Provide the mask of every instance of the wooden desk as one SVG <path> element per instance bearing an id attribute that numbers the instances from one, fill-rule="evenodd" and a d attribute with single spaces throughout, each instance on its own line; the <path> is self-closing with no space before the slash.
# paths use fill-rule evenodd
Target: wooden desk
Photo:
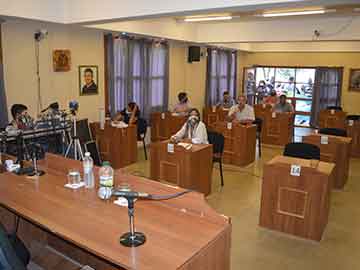
<path id="1" fill-rule="evenodd" d="M 155 112 L 151 114 L 151 141 L 154 142 L 166 140 L 168 139 L 178 131 L 179 131 L 187 119 L 187 116 L 176 116 L 169 112 L 162 113 L 160 112 Z"/>
<path id="2" fill-rule="evenodd" d="M 279 145 L 283 146 L 291 142 L 293 137 L 294 131 L 294 113 L 275 113 L 268 109 L 264 109 L 263 113 L 260 115 L 263 119 L 262 133 L 261 136 L 262 143 L 266 144 Z"/>
<path id="3" fill-rule="evenodd" d="M 265 121 L 265 116 L 272 111 L 272 106 L 269 104 L 255 104 L 253 108 L 254 108 L 254 111 L 256 118 L 259 118 L 263 120 L 263 126 Z"/>
<path id="4" fill-rule="evenodd" d="M 150 148 L 151 174 L 151 179 L 169 182 L 181 187 L 198 191 L 207 195 L 211 193 L 212 165 L 212 145 L 197 145 L 193 144 L 191 149 L 187 150 L 180 146 L 174 144 L 174 153 L 168 153 L 168 145 L 169 141 L 162 141 L 164 142 L 151 143 Z"/>
<path id="5" fill-rule="evenodd" d="M 346 129 L 346 119 L 347 113 L 342 111 L 332 110 L 321 110 L 319 113 L 319 128 L 331 128 Z"/>
<path id="6" fill-rule="evenodd" d="M 97 143 L 102 160 L 106 161 L 110 161 L 113 168 L 116 169 L 122 168 L 134 163 L 137 162 L 137 125 L 130 125 L 126 128 L 118 128 L 112 127 L 109 122 L 105 124 L 105 129 L 101 130 L 98 122 L 94 123 L 90 123 L 90 127 L 93 135 Z"/>
<path id="7" fill-rule="evenodd" d="M 156 269 L 207 269 L 214 270 L 221 269 L 230 270 L 230 264 L 231 226 L 229 218 L 217 214 L 206 202 L 202 194 L 193 192 L 172 200 L 164 201 L 150 201 L 138 200 L 135 205 L 135 220 L 136 228 L 147 236 L 147 241 L 143 246 L 136 248 L 128 248 L 119 244 L 119 237 L 129 230 L 127 208 L 118 206 L 108 201 L 102 201 L 97 196 L 97 189 L 87 189 L 71 190 L 63 187 L 67 181 L 65 173 L 67 169 L 76 165 L 80 170 L 81 166 L 80 162 L 50 155 L 41 167 L 48 173 L 38 180 L 32 180 L 9 173 L 0 174 L 0 220 L 9 227 L 13 225 L 14 217 L 11 212 L 15 212 L 22 217 L 18 233 L 28 246 L 34 240 L 50 246 L 70 257 L 84 264 L 88 264 L 98 270 L 129 269 L 149 270 Z M 128 182 L 133 190 L 142 191 L 154 194 L 170 194 L 183 190 L 139 177 L 122 174 L 121 171 L 116 171 L 115 183 Z"/>
<path id="8" fill-rule="evenodd" d="M 277 156 L 264 166 L 261 200 L 260 219 L 260 226 L 274 230 L 313 240 L 320 241 L 325 228 L 328 222 L 330 204 L 331 184 L 333 177 L 334 164 L 328 163 L 281 156 Z M 294 176 L 290 175 L 290 169 L 292 164 L 301 165 L 301 171 L 300 176 Z"/>
<path id="9" fill-rule="evenodd" d="M 223 109 L 215 106 L 213 107 L 207 107 L 203 109 L 203 121 L 206 125 L 208 128 L 213 129 L 215 123 L 221 121 L 225 121 L 229 111 L 229 109 Z"/>
<path id="10" fill-rule="evenodd" d="M 225 137 L 225 141 L 223 158 L 223 162 L 228 164 L 232 164 L 240 166 L 245 166 L 255 161 L 256 141 L 256 125 L 243 125 L 239 123 L 233 122 L 230 129 L 228 129 L 228 122 L 217 122 L 213 124 L 213 126 L 215 131 L 221 133 Z"/>
<path id="11" fill-rule="evenodd" d="M 351 121 L 351 123 L 348 119 L 347 124 L 347 129 L 346 127 L 347 132 L 347 136 L 352 138 L 351 149 L 351 156 L 354 157 L 360 158 L 360 122 L 359 120 L 355 121 Z"/>
<path id="12" fill-rule="evenodd" d="M 317 145 L 320 149 L 320 160 L 327 162 L 335 163 L 335 169 L 334 188 L 338 189 L 342 189 L 345 185 L 348 179 L 349 167 L 350 152 L 351 138 L 327 135 L 316 134 L 312 134 L 303 137 L 303 142 L 312 144 Z M 328 144 L 321 144 L 321 136 L 328 137 Z"/>

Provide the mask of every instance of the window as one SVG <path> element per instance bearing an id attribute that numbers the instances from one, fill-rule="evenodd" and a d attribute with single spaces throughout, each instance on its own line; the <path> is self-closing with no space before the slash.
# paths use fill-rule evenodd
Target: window
<path id="1" fill-rule="evenodd" d="M 312 68 L 272 67 L 257 67 L 255 68 L 245 70 L 247 78 L 249 74 L 253 77 L 255 77 L 255 84 L 253 87 L 249 87 L 249 83 L 245 83 L 244 90 L 245 94 L 253 100 L 251 103 L 261 103 L 264 97 L 270 94 L 270 91 L 275 90 L 278 96 L 282 94 L 285 94 L 295 109 L 295 125 L 298 126 L 310 127 L 310 118 L 312 105 L 313 89 L 314 86 L 316 69 Z M 249 82 L 248 78 L 245 82 Z"/>
<path id="2" fill-rule="evenodd" d="M 107 48 L 111 50 L 113 59 L 107 59 L 108 65 L 108 70 L 113 72 L 113 84 L 109 86 L 109 106 L 112 113 L 119 111 L 126 107 L 127 102 L 136 102 L 139 106 L 142 117 L 148 120 L 151 112 L 166 109 L 168 104 L 168 48 L 167 44 L 156 43 L 146 40 L 134 40 L 119 38 L 113 38 L 109 40 L 112 42 L 112 47 L 108 44 Z"/>
<path id="3" fill-rule="evenodd" d="M 206 100 L 206 104 L 210 106 L 218 104 L 222 99 L 223 92 L 228 91 L 233 98 L 236 94 L 236 52 L 228 50 L 208 49 L 208 56 L 207 79 Z"/>

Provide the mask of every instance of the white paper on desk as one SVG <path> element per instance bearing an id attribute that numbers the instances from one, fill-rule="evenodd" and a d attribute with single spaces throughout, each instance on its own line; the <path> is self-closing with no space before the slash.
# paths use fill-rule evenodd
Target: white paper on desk
<path id="1" fill-rule="evenodd" d="M 161 119 L 164 120 L 166 116 L 165 113 L 161 113 Z"/>
<path id="2" fill-rule="evenodd" d="M 105 126 L 105 110 L 104 108 L 100 108 L 99 111 L 99 115 L 100 129 L 103 130 L 104 130 Z"/>
<path id="3" fill-rule="evenodd" d="M 170 153 L 174 153 L 174 144 L 170 143 L 168 143 L 167 146 L 167 152 Z"/>
<path id="4" fill-rule="evenodd" d="M 321 144 L 328 144 L 328 136 L 321 136 Z"/>
<path id="5" fill-rule="evenodd" d="M 272 118 L 276 118 L 276 112 L 272 112 Z"/>
<path id="6" fill-rule="evenodd" d="M 227 125 L 227 129 L 231 130 L 232 128 L 232 122 L 228 122 Z"/>
<path id="7" fill-rule="evenodd" d="M 111 126 L 117 128 L 127 128 L 128 126 L 125 122 L 121 121 L 116 123 L 115 122 L 111 122 Z"/>
<path id="8" fill-rule="evenodd" d="M 334 115 L 335 114 L 335 110 L 333 109 L 330 110 L 331 115 Z"/>
<path id="9" fill-rule="evenodd" d="M 301 166 L 299 165 L 291 165 L 290 175 L 299 177 L 301 174 Z"/>
<path id="10" fill-rule="evenodd" d="M 354 120 L 348 120 L 348 126 L 353 126 L 354 124 Z"/>
<path id="11" fill-rule="evenodd" d="M 190 150 L 192 148 L 192 144 L 188 143 L 178 143 L 178 145 L 186 149 L 186 150 Z"/>
<path id="12" fill-rule="evenodd" d="M 82 181 L 77 184 L 71 184 L 69 183 L 65 184 L 66 189 L 67 188 L 74 189 L 78 189 L 85 186 L 85 183 Z"/>

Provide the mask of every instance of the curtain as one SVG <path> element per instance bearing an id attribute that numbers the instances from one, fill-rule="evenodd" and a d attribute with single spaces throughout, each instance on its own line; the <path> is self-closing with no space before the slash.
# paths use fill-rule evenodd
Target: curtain
<path id="1" fill-rule="evenodd" d="M 113 41 L 113 46 L 112 50 L 113 56 L 113 82 L 108 82 L 114 86 L 109 88 L 109 101 L 110 111 L 112 115 L 118 111 L 122 110 L 130 102 L 136 102 L 139 106 L 141 113 L 141 117 L 149 120 L 151 113 L 155 111 L 162 111 L 167 109 L 168 103 L 168 48 L 167 44 L 155 43 L 148 40 L 142 40 L 115 38 Z"/>
<path id="2" fill-rule="evenodd" d="M 4 79 L 3 65 L 2 54 L 2 50 L 1 31 L 1 21 L 0 24 L 0 105 L 0 128 L 1 128 L 5 127 L 8 123 L 8 119 L 7 106 L 5 90 Z"/>
<path id="3" fill-rule="evenodd" d="M 310 123 L 311 127 L 318 127 L 318 117 L 320 110 L 326 109 L 329 106 L 341 106 L 341 94 L 343 74 L 343 68 L 325 68 L 321 67 L 316 69 L 315 78 L 315 82 L 313 91 L 312 106 Z"/>
<path id="4" fill-rule="evenodd" d="M 205 102 L 207 106 L 215 105 L 222 100 L 222 96 L 224 91 L 229 91 L 230 95 L 234 98 L 236 95 L 236 84 L 237 62 L 237 53 L 229 50 L 223 50 L 208 48 L 207 54 L 208 54 L 207 68 L 206 85 L 206 93 Z"/>

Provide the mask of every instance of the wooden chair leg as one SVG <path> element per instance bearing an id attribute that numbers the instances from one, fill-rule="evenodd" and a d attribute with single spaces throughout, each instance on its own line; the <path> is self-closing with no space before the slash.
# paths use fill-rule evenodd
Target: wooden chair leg
<path id="1" fill-rule="evenodd" d="M 221 182 L 221 186 L 224 186 L 223 171 L 222 164 L 222 160 L 219 161 L 220 170 Z"/>
<path id="2" fill-rule="evenodd" d="M 144 150 L 145 160 L 147 160 L 147 151 L 145 142 L 145 138 L 142 139 L 143 143 L 143 146 Z"/>

